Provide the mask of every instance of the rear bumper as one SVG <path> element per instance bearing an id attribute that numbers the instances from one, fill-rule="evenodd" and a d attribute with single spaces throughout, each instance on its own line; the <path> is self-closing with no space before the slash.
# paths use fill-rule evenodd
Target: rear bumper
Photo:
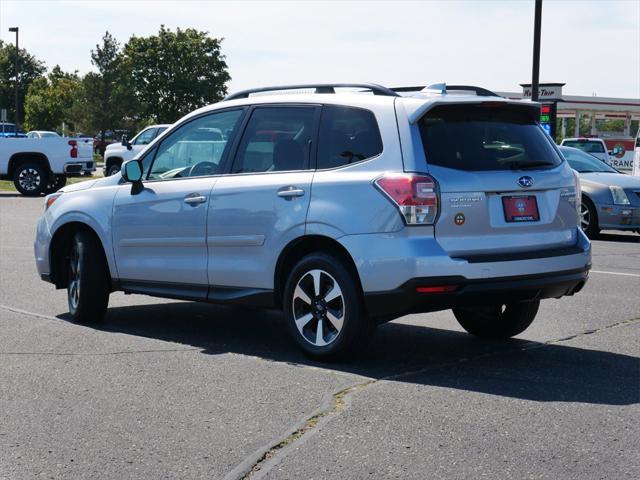
<path id="1" fill-rule="evenodd" d="M 68 163 L 64 165 L 64 172 L 67 174 L 76 174 L 92 172 L 96 171 L 95 162 L 91 161 L 87 161 L 85 162 L 78 162 Z"/>
<path id="2" fill-rule="evenodd" d="M 364 298 L 367 310 L 371 316 L 379 318 L 395 317 L 406 314 L 436 311 L 459 307 L 476 306 L 512 302 L 538 300 L 572 295 L 580 291 L 587 281 L 589 266 L 578 269 L 544 274 L 527 275 L 488 279 L 468 279 L 464 277 L 434 277 L 414 278 L 393 291 L 367 293 Z M 441 286 L 444 292 L 419 293 L 418 288 L 428 289 Z"/>

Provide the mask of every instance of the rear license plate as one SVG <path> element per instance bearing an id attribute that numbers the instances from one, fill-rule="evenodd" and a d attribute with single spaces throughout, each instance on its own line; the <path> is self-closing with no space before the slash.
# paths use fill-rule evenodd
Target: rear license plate
<path id="1" fill-rule="evenodd" d="M 503 196 L 502 198 L 505 220 L 507 222 L 526 222 L 539 221 L 539 215 L 536 196 L 531 195 L 529 196 Z"/>

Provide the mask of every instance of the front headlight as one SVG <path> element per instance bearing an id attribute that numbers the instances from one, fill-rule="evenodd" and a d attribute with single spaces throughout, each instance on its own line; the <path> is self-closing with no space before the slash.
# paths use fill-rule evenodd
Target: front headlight
<path id="1" fill-rule="evenodd" d="M 610 191 L 612 195 L 614 204 L 619 205 L 630 205 L 630 202 L 626 194 L 622 188 L 618 186 L 609 186 Z"/>

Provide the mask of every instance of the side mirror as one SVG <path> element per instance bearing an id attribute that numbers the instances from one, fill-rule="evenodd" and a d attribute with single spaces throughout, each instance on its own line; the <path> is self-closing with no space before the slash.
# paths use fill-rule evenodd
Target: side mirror
<path id="1" fill-rule="evenodd" d="M 133 149 L 132 148 L 132 146 L 128 139 L 126 135 L 122 135 L 121 139 L 121 143 L 123 147 L 124 146 L 129 150 Z"/>
<path id="2" fill-rule="evenodd" d="M 125 163 L 122 168 L 122 178 L 127 182 L 132 183 L 131 193 L 135 195 L 141 192 L 143 188 L 142 180 L 143 172 L 142 163 L 138 160 L 132 160 Z"/>

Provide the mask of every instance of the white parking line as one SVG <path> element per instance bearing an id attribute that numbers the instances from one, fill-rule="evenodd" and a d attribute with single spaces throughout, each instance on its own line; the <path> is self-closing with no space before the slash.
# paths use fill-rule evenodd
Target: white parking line
<path id="1" fill-rule="evenodd" d="M 589 272 L 594 273 L 607 274 L 614 275 L 627 276 L 636 277 L 640 278 L 640 274 L 628 273 L 617 272 L 605 271 L 592 270 Z"/>

